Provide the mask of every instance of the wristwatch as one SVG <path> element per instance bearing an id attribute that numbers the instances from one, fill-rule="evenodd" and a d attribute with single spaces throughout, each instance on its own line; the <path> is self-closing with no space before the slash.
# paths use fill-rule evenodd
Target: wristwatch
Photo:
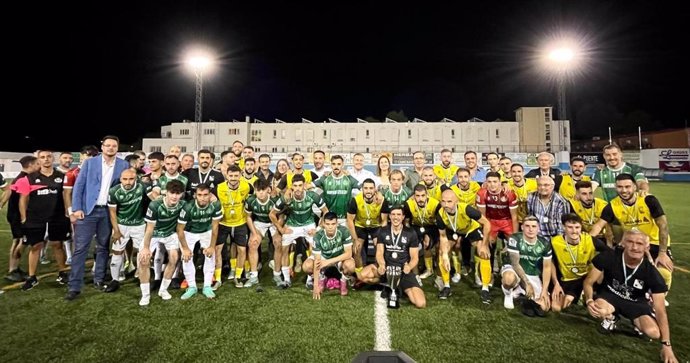
<path id="1" fill-rule="evenodd" d="M 665 346 L 669 346 L 669 347 L 671 346 L 671 342 L 668 340 L 662 340 L 660 343 Z"/>

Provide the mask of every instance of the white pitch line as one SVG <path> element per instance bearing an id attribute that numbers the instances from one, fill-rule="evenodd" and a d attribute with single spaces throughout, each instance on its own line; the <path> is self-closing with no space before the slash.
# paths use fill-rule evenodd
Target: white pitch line
<path id="1" fill-rule="evenodd" d="M 378 292 L 374 292 L 375 306 L 374 316 L 375 330 L 375 342 L 374 351 L 391 351 L 391 340 L 389 320 L 387 314 L 388 310 L 386 300 L 380 297 L 380 293 Z"/>

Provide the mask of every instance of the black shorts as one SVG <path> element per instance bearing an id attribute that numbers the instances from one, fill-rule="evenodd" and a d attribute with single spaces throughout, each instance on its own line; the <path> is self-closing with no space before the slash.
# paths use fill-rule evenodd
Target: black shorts
<path id="1" fill-rule="evenodd" d="M 398 287 L 402 292 L 410 288 L 415 288 L 413 287 L 421 288 L 414 273 L 408 273 L 410 274 L 403 273 Z M 388 281 L 386 281 L 386 275 L 380 277 L 380 282 L 384 283 Z"/>
<path id="2" fill-rule="evenodd" d="M 584 277 L 575 280 L 565 281 L 560 281 L 561 287 L 565 295 L 569 295 L 575 297 L 571 304 L 576 304 L 580 298 L 583 288 Z"/>
<path id="3" fill-rule="evenodd" d="M 18 219 L 14 219 L 10 220 L 10 218 L 8 218 L 8 222 L 10 226 L 13 240 L 14 239 L 20 239 L 25 235 L 22 231 L 22 225 L 20 220 Z"/>
<path id="4" fill-rule="evenodd" d="M 457 234 L 460 238 L 462 242 L 470 242 L 470 243 L 484 240 L 483 239 L 483 234 L 481 228 L 478 228 L 471 231 L 466 234 L 455 232 L 449 229 L 446 229 L 446 235 L 449 240 L 453 240 L 452 237 L 453 234 Z"/>
<path id="5" fill-rule="evenodd" d="M 603 299 L 613 306 L 617 314 L 634 321 L 636 319 L 641 316 L 648 315 L 654 317 L 654 315 L 651 307 L 647 301 L 635 302 L 625 300 L 606 290 L 606 287 L 602 287 L 603 290 L 595 295 L 595 299 Z"/>
<path id="6" fill-rule="evenodd" d="M 71 227 L 68 219 L 67 221 L 53 222 L 49 222 L 43 225 L 38 225 L 22 226 L 22 232 L 24 236 L 24 244 L 32 246 L 46 241 L 46 233 L 47 235 L 47 241 L 64 241 L 68 240 L 71 234 Z"/>
<path id="7" fill-rule="evenodd" d="M 656 245 L 650 244 L 650 253 L 653 259 L 655 260 L 658 258 L 659 252 L 659 245 Z M 672 261 L 673 261 L 673 257 L 672 255 L 671 248 L 669 247 L 667 247 L 667 254 Z"/>
<path id="8" fill-rule="evenodd" d="M 357 238 L 366 241 L 370 238 L 373 240 L 377 237 L 379 230 L 380 227 L 359 227 L 355 226 L 355 230 L 357 235 Z"/>
<path id="9" fill-rule="evenodd" d="M 240 225 L 242 226 L 232 227 L 226 226 L 221 224 L 219 226 L 217 239 L 216 243 L 217 247 L 219 245 L 225 244 L 229 236 L 231 245 L 233 243 L 241 247 L 246 247 L 248 240 L 248 228 L 246 224 Z"/>
<path id="10" fill-rule="evenodd" d="M 412 226 L 415 231 L 417 235 L 420 246 L 421 247 L 426 250 L 430 250 L 438 243 L 439 237 L 439 232 L 438 227 L 434 226 L 424 226 L 424 232 L 420 232 L 420 227 L 414 225 Z M 428 235 L 430 239 L 429 245 L 427 248 L 423 248 L 424 236 Z"/>

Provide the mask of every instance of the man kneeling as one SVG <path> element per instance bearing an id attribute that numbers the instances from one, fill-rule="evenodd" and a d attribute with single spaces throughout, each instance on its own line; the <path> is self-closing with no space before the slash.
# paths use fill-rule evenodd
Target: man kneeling
<path id="1" fill-rule="evenodd" d="M 411 270 L 418 264 L 419 254 L 419 243 L 416 233 L 413 229 L 404 227 L 403 223 L 404 215 L 402 206 L 394 206 L 390 211 L 389 217 L 390 223 L 387 227 L 381 227 L 378 233 L 376 249 L 376 264 L 368 265 L 358 274 L 358 278 L 368 284 L 376 284 L 386 277 L 386 266 L 393 266 L 401 268 L 402 274 L 400 278 L 399 289 L 407 295 L 411 303 L 418 308 L 426 308 L 426 302 L 424 293 L 420 286 L 416 276 Z M 386 297 L 390 290 L 386 289 L 382 293 L 382 297 Z"/>
<path id="2" fill-rule="evenodd" d="M 671 346 L 669 325 L 664 303 L 664 294 L 668 289 L 661 275 L 652 262 L 644 257 L 649 248 L 649 237 L 641 231 L 633 229 L 627 231 L 623 234 L 621 242 L 623 249 L 618 248 L 597 255 L 593 260 L 593 267 L 584 282 L 584 293 L 588 310 L 593 317 L 602 320 L 601 328 L 603 332 L 609 332 L 615 329 L 615 316 L 619 315 L 631 320 L 638 331 L 653 339 L 660 339 L 662 346 L 660 354 L 663 362 L 677 362 Z M 593 286 L 600 278 L 603 273 L 603 281 L 594 297 Z M 651 291 L 653 304 L 651 307 L 646 297 L 647 291 Z"/>
<path id="3" fill-rule="evenodd" d="M 313 288 L 313 298 L 317 300 L 320 299 L 321 292 L 326 289 L 326 272 L 329 270 L 334 270 L 341 275 L 340 280 L 340 293 L 343 297 L 348 294 L 347 279 L 355 270 L 355 263 L 352 257 L 352 237 L 350 231 L 345 227 L 338 225 L 338 220 L 337 215 L 333 212 L 329 212 L 324 215 L 324 229 L 317 231 L 313 237 L 314 243 L 311 256 L 303 263 L 302 268 L 307 274 L 313 274 L 314 281 L 318 281 Z"/>

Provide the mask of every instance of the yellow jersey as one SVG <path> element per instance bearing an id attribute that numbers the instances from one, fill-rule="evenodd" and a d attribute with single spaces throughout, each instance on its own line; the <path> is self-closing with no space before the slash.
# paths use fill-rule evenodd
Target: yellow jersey
<path id="1" fill-rule="evenodd" d="M 244 203 L 253 192 L 253 188 L 244 178 L 240 178 L 238 189 L 230 189 L 227 182 L 220 183 L 217 188 L 218 198 L 223 211 L 223 217 L 220 222 L 220 224 L 230 227 L 237 227 L 246 224 L 246 214 L 244 206 Z"/>
<path id="2" fill-rule="evenodd" d="M 459 168 L 459 166 L 452 164 L 448 167 L 444 167 L 441 163 L 433 166 L 434 173 L 439 180 L 446 184 L 450 184 L 456 173 Z"/>
<path id="3" fill-rule="evenodd" d="M 421 208 L 417 205 L 416 201 L 412 198 L 408 199 L 405 206 L 405 215 L 409 218 L 412 225 L 419 226 L 427 226 L 436 225 L 436 220 L 437 210 L 439 209 L 440 203 L 437 199 L 429 197 L 427 200 L 425 207 Z"/>
<path id="4" fill-rule="evenodd" d="M 427 195 L 432 198 L 437 199 L 435 200 L 440 201 L 442 192 L 441 187 L 442 184 L 439 184 L 436 180 L 433 185 L 433 186 L 429 187 L 423 181 L 418 184 L 426 186 L 427 191 Z M 414 194 L 414 190 L 412 188 L 412 195 Z"/>
<path id="5" fill-rule="evenodd" d="M 244 174 L 242 174 L 242 178 L 248 183 L 253 186 L 256 180 L 258 180 L 258 176 L 255 174 L 253 174 L 251 178 L 247 178 Z"/>
<path id="6" fill-rule="evenodd" d="M 643 198 L 638 195 L 635 202 L 632 206 L 625 205 L 620 197 L 614 198 L 609 205 L 614 216 L 620 223 L 624 231 L 633 229 L 637 229 L 643 232 L 649 236 L 651 244 L 659 245 L 659 228 L 648 205 L 648 201 L 652 203 L 657 210 L 661 208 L 656 197 L 649 195 Z M 670 246 L 671 242 L 669 237 L 666 246 Z M 609 218 L 601 217 L 610 223 Z M 606 215 L 606 210 L 601 213 Z M 658 213 L 658 210 L 653 213 Z"/>
<path id="7" fill-rule="evenodd" d="M 478 182 L 474 181 L 469 181 L 469 188 L 466 190 L 461 189 L 457 184 L 450 187 L 450 188 L 456 195 L 460 203 L 468 204 L 473 207 L 476 207 L 476 197 L 477 193 L 481 188 Z"/>
<path id="8" fill-rule="evenodd" d="M 592 238 L 589 234 L 583 232 L 580 236 L 580 242 L 575 246 L 568 244 L 564 236 L 560 235 L 554 236 L 551 240 L 553 252 L 556 258 L 559 270 L 561 274 L 561 281 L 570 281 L 584 278 L 591 269 L 592 265 L 591 261 L 596 254 L 596 252 Z"/>
<path id="9" fill-rule="evenodd" d="M 558 192 L 560 194 L 567 199 L 571 200 L 575 198 L 576 192 L 575 186 L 576 182 L 570 174 L 561 174 L 562 180 Z M 581 181 L 591 181 L 591 177 L 584 175 L 581 176 Z"/>
<path id="10" fill-rule="evenodd" d="M 348 214 L 355 214 L 354 223 L 356 227 L 365 228 L 374 228 L 380 226 L 380 217 L 383 205 L 379 204 L 374 201 L 371 203 L 367 203 L 364 199 L 364 194 L 359 194 L 351 199 L 348 208 Z"/>
<path id="11" fill-rule="evenodd" d="M 590 232 L 592 228 L 592 225 L 596 223 L 600 218 L 603 210 L 608 204 L 607 202 L 602 199 L 595 197 L 591 208 L 585 208 L 579 200 L 573 199 L 569 200 L 573 208 L 573 212 L 575 212 L 582 220 L 582 230 L 586 232 Z"/>
<path id="12" fill-rule="evenodd" d="M 518 219 L 520 223 L 527 215 L 528 210 L 527 207 L 527 199 L 530 193 L 537 191 L 537 184 L 536 180 L 531 178 L 527 179 L 523 179 L 524 182 L 522 186 L 516 186 L 512 178 L 508 180 L 508 184 L 515 193 L 517 197 L 518 207 Z"/>
<path id="13" fill-rule="evenodd" d="M 481 227 L 481 225 L 477 220 L 481 218 L 480 212 L 470 206 L 473 210 L 477 212 L 476 219 L 472 218 L 467 213 L 467 209 L 468 205 L 464 203 L 458 203 L 457 207 L 457 211 L 454 216 L 449 216 L 443 207 L 439 209 L 437 219 L 437 226 L 441 229 L 452 231 L 460 236 L 466 235 L 475 230 Z"/>

